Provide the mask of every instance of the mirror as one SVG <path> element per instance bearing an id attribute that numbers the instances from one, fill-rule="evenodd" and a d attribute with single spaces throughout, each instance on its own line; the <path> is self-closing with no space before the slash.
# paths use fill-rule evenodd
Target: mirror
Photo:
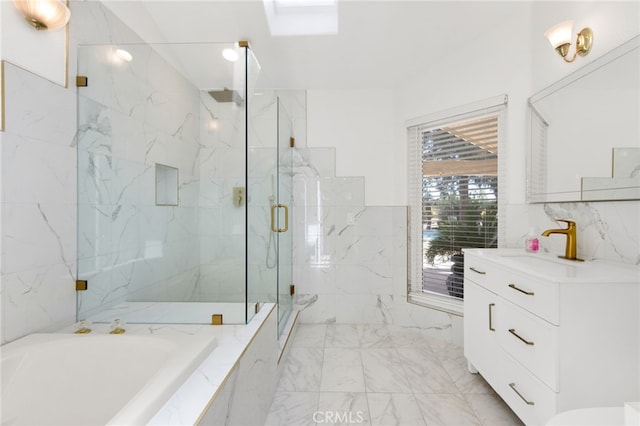
<path id="1" fill-rule="evenodd" d="M 529 110 L 530 140 L 527 177 L 527 199 L 530 203 L 640 199 L 640 65 L 639 45 L 639 35 L 529 98 Z"/>

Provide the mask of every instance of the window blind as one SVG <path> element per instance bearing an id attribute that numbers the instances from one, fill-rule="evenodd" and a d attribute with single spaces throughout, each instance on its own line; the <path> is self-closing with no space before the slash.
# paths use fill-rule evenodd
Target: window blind
<path id="1" fill-rule="evenodd" d="M 410 221 L 409 272 L 410 280 L 409 297 L 418 295 L 442 302 L 460 303 L 464 296 L 462 249 L 472 247 L 498 247 L 498 167 L 500 120 L 506 101 L 506 96 L 503 103 L 463 113 L 428 121 L 408 127 Z"/>
<path id="2" fill-rule="evenodd" d="M 544 119 L 532 105 L 530 105 L 530 128 L 531 140 L 537 143 L 530 143 L 530 149 L 527 174 L 528 178 L 527 185 L 527 200 L 533 202 L 538 202 L 543 200 L 542 195 L 547 193 L 546 184 L 546 167 L 547 163 L 546 159 L 547 133 L 548 124 Z M 535 163 L 536 167 L 532 167 Z"/>

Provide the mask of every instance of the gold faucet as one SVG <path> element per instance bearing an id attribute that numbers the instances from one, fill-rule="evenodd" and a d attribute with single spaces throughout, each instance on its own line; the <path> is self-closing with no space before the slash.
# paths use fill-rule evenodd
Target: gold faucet
<path id="1" fill-rule="evenodd" d="M 124 325 L 125 327 L 125 322 L 119 319 L 114 319 L 110 326 L 111 330 L 108 334 L 124 334 L 126 330 L 125 331 Z"/>
<path id="2" fill-rule="evenodd" d="M 549 229 L 544 231 L 541 235 L 546 237 L 552 234 L 564 234 L 566 237 L 565 256 L 559 256 L 558 257 L 570 260 L 579 261 L 584 261 L 576 257 L 577 246 L 576 239 L 576 224 L 574 221 L 561 219 L 554 219 L 558 222 L 564 222 L 568 224 L 568 228 L 564 229 Z"/>
<path id="3" fill-rule="evenodd" d="M 91 332 L 91 321 L 85 319 L 81 319 L 75 325 L 76 331 L 73 333 L 78 334 L 87 334 Z"/>

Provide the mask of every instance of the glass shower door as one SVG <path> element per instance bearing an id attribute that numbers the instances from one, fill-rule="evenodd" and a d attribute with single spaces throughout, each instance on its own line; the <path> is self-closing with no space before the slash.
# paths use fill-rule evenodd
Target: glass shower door
<path id="1" fill-rule="evenodd" d="M 278 126 L 277 130 L 278 136 L 277 192 L 278 204 L 277 226 L 279 231 L 277 235 L 278 271 L 277 281 L 278 285 L 278 335 L 281 335 L 292 311 L 293 299 L 291 288 L 293 284 L 292 275 L 292 167 L 293 123 L 279 97 L 277 104 Z"/>
<path id="2" fill-rule="evenodd" d="M 248 309 L 247 250 L 249 234 L 247 230 L 249 207 L 248 134 L 249 104 L 260 69 L 256 59 L 246 43 L 192 43 L 83 45 L 78 48 L 78 75 L 87 77 L 87 86 L 77 87 L 78 115 L 77 145 L 78 177 L 78 217 L 77 276 L 86 289 L 78 293 L 77 318 L 109 323 L 117 318 L 129 323 L 209 323 L 239 324 L 247 322 L 256 311 L 255 304 Z M 222 56 L 225 51 L 235 52 L 239 60 L 231 63 Z M 256 301 L 275 300 L 275 278 L 269 296 Z M 276 165 L 274 140 L 269 165 Z M 275 135 L 275 113 L 270 124 Z"/>

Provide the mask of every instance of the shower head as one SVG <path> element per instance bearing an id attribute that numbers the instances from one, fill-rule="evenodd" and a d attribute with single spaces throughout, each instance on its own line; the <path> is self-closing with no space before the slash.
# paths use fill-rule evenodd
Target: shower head
<path id="1" fill-rule="evenodd" d="M 218 102 L 221 103 L 235 102 L 239 106 L 242 104 L 243 100 L 239 93 L 234 90 L 229 90 L 227 87 L 222 90 L 214 90 L 208 91 L 208 94 Z"/>

